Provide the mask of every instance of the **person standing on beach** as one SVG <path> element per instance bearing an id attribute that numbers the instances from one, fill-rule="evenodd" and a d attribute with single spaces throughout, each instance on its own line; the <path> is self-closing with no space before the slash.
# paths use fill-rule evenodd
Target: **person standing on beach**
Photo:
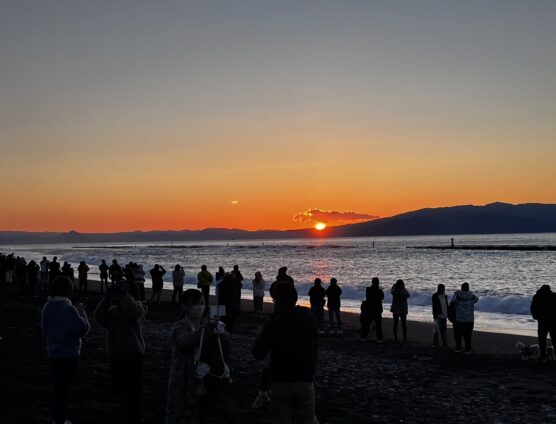
<path id="1" fill-rule="evenodd" d="M 70 279 L 72 282 L 73 283 L 75 279 L 74 269 L 73 268 L 69 262 L 65 261 L 61 269 L 62 274 Z"/>
<path id="2" fill-rule="evenodd" d="M 401 321 L 402 332 L 403 336 L 403 341 L 407 343 L 407 328 L 408 300 L 410 296 L 409 292 L 406 290 L 404 280 L 398 279 L 391 290 L 392 298 L 391 311 L 393 314 L 393 326 L 394 340 L 398 342 L 398 329 L 399 321 Z"/>
<path id="3" fill-rule="evenodd" d="M 226 273 L 223 267 L 221 266 L 220 266 L 215 274 L 215 294 L 218 298 L 218 289 L 219 285 L 222 281 Z"/>
<path id="4" fill-rule="evenodd" d="M 225 315 L 221 320 L 225 323 L 227 331 L 232 335 L 235 321 L 240 315 L 241 311 L 241 295 L 242 283 L 235 278 L 235 274 L 231 273 L 227 273 L 219 287 L 218 305 L 225 305 Z"/>
<path id="5" fill-rule="evenodd" d="M 111 285 L 113 285 L 123 279 L 123 272 L 121 267 L 118 263 L 116 259 L 113 259 L 112 264 L 109 268 L 108 273 L 109 271 L 109 276 L 111 280 Z"/>
<path id="6" fill-rule="evenodd" d="M 155 264 L 154 268 L 150 270 L 150 273 L 152 281 L 152 290 L 150 300 L 151 303 L 156 299 L 157 303 L 160 304 L 160 298 L 163 288 L 163 277 L 166 273 L 166 271 L 161 265 Z"/>
<path id="7" fill-rule="evenodd" d="M 547 357 L 547 335 L 550 334 L 553 346 L 556 340 L 556 293 L 552 292 L 549 285 L 543 285 L 536 293 L 533 297 L 530 308 L 533 319 L 537 320 L 538 324 L 538 341 L 540 354 L 538 359 L 541 361 L 546 361 Z"/>
<path id="8" fill-rule="evenodd" d="M 198 273 L 197 278 L 198 279 L 197 286 L 202 292 L 205 300 L 205 305 L 208 311 L 209 305 L 209 299 L 210 287 L 213 281 L 213 277 L 211 273 L 207 269 L 207 265 L 201 265 L 201 271 Z"/>
<path id="9" fill-rule="evenodd" d="M 266 282 L 262 277 L 260 270 L 255 273 L 255 277 L 252 281 L 253 299 L 253 305 L 255 314 L 259 315 L 263 313 L 264 299 L 264 291 Z"/>
<path id="10" fill-rule="evenodd" d="M 434 346 L 439 346 L 439 335 L 442 340 L 443 346 L 447 348 L 447 330 L 448 308 L 448 299 L 445 293 L 445 288 L 444 284 L 439 284 L 437 287 L 437 291 L 432 297 L 432 310 L 434 323 L 433 334 L 433 342 Z"/>
<path id="11" fill-rule="evenodd" d="M 144 288 L 145 280 L 145 271 L 143 270 L 143 266 L 136 263 L 134 263 L 132 268 L 133 274 L 133 280 L 138 288 L 138 299 L 144 302 L 145 298 L 145 286 Z"/>
<path id="12" fill-rule="evenodd" d="M 127 410 L 129 424 L 138 424 L 141 420 L 141 394 L 143 359 L 145 348 L 145 344 L 142 333 L 142 326 L 148 310 L 146 306 L 137 300 L 137 287 L 133 281 L 123 281 L 115 284 L 108 289 L 105 296 L 98 304 L 95 311 L 95 319 L 99 324 L 107 329 L 107 349 L 110 361 L 113 388 L 115 396 L 123 401 Z"/>
<path id="13" fill-rule="evenodd" d="M 233 274 L 235 279 L 242 283 L 242 282 L 244 279 L 238 265 L 234 265 L 233 267 L 232 274 Z"/>
<path id="14" fill-rule="evenodd" d="M 46 257 L 43 257 L 41 262 L 40 263 L 40 289 L 45 291 L 48 290 L 49 282 L 49 262 Z"/>
<path id="15" fill-rule="evenodd" d="M 47 352 L 50 364 L 53 382 L 53 387 L 51 405 L 51 413 L 54 424 L 68 424 L 67 415 L 69 399 L 72 385 L 75 378 L 78 359 L 80 355 L 81 339 L 88 333 L 90 326 L 83 304 L 75 308 L 69 299 L 73 286 L 72 282 L 65 276 L 58 276 L 52 282 L 50 289 L 50 296 L 41 313 L 41 325 L 43 334 L 47 341 Z"/>
<path id="16" fill-rule="evenodd" d="M 86 263 L 85 261 L 81 261 L 79 266 L 78 267 L 79 290 L 79 294 L 82 295 L 87 296 L 88 294 L 88 277 L 89 267 Z"/>
<path id="17" fill-rule="evenodd" d="M 315 416 L 315 397 L 314 378 L 317 355 L 317 327 L 314 318 L 306 308 L 296 307 L 297 298 L 297 292 L 294 286 L 290 284 L 283 284 L 276 286 L 274 293 L 276 309 L 257 340 L 253 350 L 254 357 L 259 360 L 264 359 L 270 352 L 271 408 L 274 422 L 281 424 L 314 424 L 318 422 Z"/>
<path id="18" fill-rule="evenodd" d="M 311 311 L 316 321 L 319 334 L 324 334 L 324 307 L 326 303 L 326 290 L 322 286 L 322 282 L 320 278 L 316 278 L 314 281 L 314 285 L 309 289 L 308 294 L 310 301 Z"/>
<path id="19" fill-rule="evenodd" d="M 98 268 L 99 268 L 100 274 L 100 286 L 101 294 L 104 294 L 104 286 L 107 290 L 108 288 L 108 272 L 109 268 L 107 264 L 106 263 L 105 259 L 102 259 L 100 264 Z"/>
<path id="20" fill-rule="evenodd" d="M 453 327 L 456 346 L 456 353 L 461 351 L 462 338 L 464 339 L 465 347 L 465 353 L 470 354 L 471 350 L 472 334 L 474 326 L 474 305 L 478 302 L 479 298 L 469 289 L 469 284 L 466 282 L 461 285 L 461 290 L 455 292 L 451 300 L 451 304 L 455 307 L 455 319 L 453 323 Z"/>
<path id="21" fill-rule="evenodd" d="M 366 299 L 362 302 L 360 319 L 361 327 L 361 340 L 366 342 L 372 323 L 374 322 L 376 331 L 377 341 L 383 343 L 382 322 L 383 302 L 384 296 L 384 292 L 379 286 L 379 280 L 377 277 L 373 277 L 371 283 L 371 287 L 367 287 L 366 292 Z"/>
<path id="22" fill-rule="evenodd" d="M 49 263 L 49 283 L 52 284 L 52 283 L 57 276 L 60 275 L 60 264 L 61 263 L 57 262 L 57 258 L 58 257 L 54 256 L 52 262 Z"/>
<path id="23" fill-rule="evenodd" d="M 184 269 L 178 264 L 177 264 L 172 274 L 173 286 L 172 303 L 175 303 L 176 297 L 179 304 L 182 295 L 184 283 L 185 273 Z"/>
<path id="24" fill-rule="evenodd" d="M 327 305 L 329 316 L 330 330 L 333 331 L 334 327 L 334 316 L 337 324 L 337 328 L 335 331 L 336 334 L 342 334 L 342 324 L 340 306 L 341 308 L 341 298 L 342 290 L 337 284 L 336 278 L 331 278 L 329 287 L 326 290 L 326 295 L 328 299 Z"/>
<path id="25" fill-rule="evenodd" d="M 35 296 L 35 290 L 37 283 L 39 279 L 39 272 L 40 268 L 36 261 L 32 260 L 27 264 L 26 269 L 28 284 L 29 293 L 31 296 Z"/>

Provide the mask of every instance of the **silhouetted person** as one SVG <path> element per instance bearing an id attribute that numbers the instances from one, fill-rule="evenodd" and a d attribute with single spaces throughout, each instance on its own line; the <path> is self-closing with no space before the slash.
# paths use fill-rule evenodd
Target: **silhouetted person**
<path id="1" fill-rule="evenodd" d="M 26 270 L 28 283 L 29 295 L 34 296 L 36 287 L 39 280 L 39 272 L 40 268 L 38 264 L 32 259 L 27 265 Z"/>
<path id="2" fill-rule="evenodd" d="M 454 336 L 455 338 L 457 352 L 461 351 L 462 338 L 464 339 L 465 345 L 465 353 L 471 353 L 472 334 L 474 325 L 474 305 L 479 299 L 473 292 L 469 290 L 469 284 L 466 282 L 461 285 L 461 290 L 455 292 L 451 300 L 451 304 L 453 304 L 455 308 L 455 319 L 453 323 Z"/>
<path id="3" fill-rule="evenodd" d="M 172 299 L 172 303 L 175 303 L 177 296 L 177 300 L 179 304 L 183 291 L 185 272 L 184 270 L 178 263 L 175 267 L 174 271 L 172 271 L 173 289 Z"/>
<path id="4" fill-rule="evenodd" d="M 257 271 L 255 274 L 255 278 L 252 280 L 253 302 L 253 306 L 255 314 L 262 314 L 263 310 L 264 302 L 265 287 L 266 283 L 262 276 L 261 272 Z"/>
<path id="5" fill-rule="evenodd" d="M 331 278 L 329 287 L 326 290 L 326 295 L 328 299 L 327 304 L 329 319 L 330 326 L 331 332 L 334 328 L 334 317 L 337 324 L 336 334 L 342 334 L 342 324 L 340 306 L 341 308 L 341 296 L 342 292 L 341 288 L 337 285 L 337 281 L 335 278 Z"/>
<path id="6" fill-rule="evenodd" d="M 49 263 L 49 283 L 51 284 L 58 275 L 60 275 L 60 264 L 57 260 L 57 256 L 54 256 L 52 262 Z"/>
<path id="7" fill-rule="evenodd" d="M 253 352 L 256 359 L 264 359 L 270 352 L 271 396 L 271 405 L 274 422 L 279 423 L 314 424 L 316 420 L 315 415 L 315 391 L 313 382 L 317 355 L 317 327 L 314 318 L 306 308 L 296 307 L 297 295 L 295 287 L 291 284 L 282 284 L 275 287 L 274 298 L 276 305 L 275 311 L 256 342 Z"/>
<path id="8" fill-rule="evenodd" d="M 284 266 L 284 267 L 279 268 L 278 273 L 276 278 L 276 282 L 287 282 L 292 284 L 293 285 L 294 284 L 294 280 L 291 276 L 287 274 L 287 270 L 288 268 Z"/>
<path id="9" fill-rule="evenodd" d="M 134 263 L 131 261 L 127 264 L 126 264 L 123 270 L 124 275 L 124 279 L 130 281 L 134 281 L 133 270 Z"/>
<path id="10" fill-rule="evenodd" d="M 113 259 L 112 263 L 109 268 L 109 276 L 111 280 L 111 285 L 115 284 L 115 283 L 123 280 L 124 274 L 123 276 L 123 271 L 121 267 L 118 263 L 116 259 Z"/>
<path id="11" fill-rule="evenodd" d="M 379 286 L 379 279 L 375 276 L 371 282 L 371 287 L 366 287 L 366 299 L 362 302 L 360 319 L 361 327 L 361 340 L 366 341 L 371 327 L 374 321 L 377 340 L 379 342 L 383 342 L 382 323 L 383 301 L 384 297 L 384 292 Z"/>
<path id="12" fill-rule="evenodd" d="M 326 303 L 326 290 L 322 286 L 322 282 L 320 278 L 316 278 L 314 281 L 314 285 L 309 289 L 308 294 L 310 300 L 311 312 L 316 320 L 317 326 L 319 333 L 324 333 L 324 307 Z"/>
<path id="13" fill-rule="evenodd" d="M 398 342 L 398 332 L 399 320 L 401 322 L 403 337 L 403 341 L 407 343 L 407 324 L 408 304 L 407 300 L 410 296 L 405 287 L 405 283 L 401 279 L 396 281 L 391 290 L 392 298 L 391 311 L 393 314 L 393 326 L 394 340 Z"/>
<path id="14" fill-rule="evenodd" d="M 445 293 L 445 287 L 442 283 L 437 286 L 437 292 L 432 297 L 432 312 L 434 321 L 433 342 L 434 346 L 439 346 L 439 338 L 441 338 L 444 347 L 447 347 L 447 325 L 449 305 L 447 296 Z"/>
<path id="15" fill-rule="evenodd" d="M 540 354 L 538 360 L 545 361 L 547 357 L 547 335 L 550 334 L 553 346 L 556 339 L 556 293 L 552 292 L 549 285 L 543 285 L 536 293 L 533 297 L 530 309 L 533 317 L 538 323 L 538 339 Z"/>
<path id="16" fill-rule="evenodd" d="M 79 290 L 79 294 L 87 296 L 88 294 L 88 277 L 89 267 L 86 263 L 85 261 L 81 261 L 79 266 L 78 267 Z"/>
<path id="17" fill-rule="evenodd" d="M 232 274 L 233 274 L 235 279 L 236 279 L 242 283 L 244 278 L 243 277 L 238 265 L 234 265 L 233 267 Z"/>
<path id="18" fill-rule="evenodd" d="M 39 265 L 40 265 L 40 289 L 43 290 L 48 290 L 49 286 L 49 262 L 46 257 L 43 257 L 42 260 Z"/>
<path id="19" fill-rule="evenodd" d="M 151 280 L 152 278 L 152 291 L 150 299 L 151 303 L 156 299 L 157 303 L 160 303 L 160 299 L 161 293 L 163 289 L 163 277 L 166 273 L 166 271 L 161 265 L 155 264 L 154 268 L 150 270 Z"/>
<path id="20" fill-rule="evenodd" d="M 133 281 L 134 281 L 138 288 L 138 299 L 142 301 L 146 300 L 145 299 L 145 286 L 144 288 L 145 280 L 145 271 L 143 270 L 143 266 L 136 263 L 134 263 L 133 268 Z"/>
<path id="21" fill-rule="evenodd" d="M 231 334 L 234 328 L 234 324 L 236 320 L 240 315 L 241 309 L 241 295 L 242 283 L 236 279 L 234 273 L 227 273 L 224 278 L 219 287 L 218 301 L 218 305 L 225 305 L 225 316 L 221 318 L 221 321 L 225 323 L 227 331 Z"/>
<path id="22" fill-rule="evenodd" d="M 108 289 L 108 274 L 109 268 L 104 259 L 103 260 L 102 258 L 101 263 L 99 266 L 100 278 L 100 286 L 101 294 L 105 293 L 104 292 L 104 288 Z"/>
<path id="23" fill-rule="evenodd" d="M 213 277 L 211 273 L 207 269 L 207 265 L 202 265 L 200 271 L 197 276 L 197 287 L 202 291 L 204 298 L 207 311 L 209 306 L 209 299 L 210 287 L 213 281 Z"/>
<path id="24" fill-rule="evenodd" d="M 65 261 L 61 269 L 62 275 L 63 275 L 69 278 L 72 282 L 73 283 L 75 278 L 74 271 L 74 270 L 69 262 Z"/>
<path id="25" fill-rule="evenodd" d="M 51 411 L 53 423 L 58 424 L 67 424 L 67 414 L 70 392 L 75 377 L 78 359 L 81 347 L 81 338 L 86 335 L 90 327 L 84 308 L 80 304 L 77 310 L 71 303 L 69 297 L 73 288 L 72 282 L 66 276 L 58 276 L 52 282 L 50 289 L 50 296 L 42 311 L 41 318 L 42 331 L 47 341 L 47 352 L 51 368 L 53 384 Z"/>
<path id="26" fill-rule="evenodd" d="M 124 402 L 127 410 L 128 422 L 135 424 L 140 422 L 141 416 L 141 393 L 143 358 L 145 347 L 142 331 L 142 327 L 147 311 L 147 307 L 137 300 L 137 288 L 134 282 L 122 281 L 110 287 L 107 291 L 106 295 L 99 303 L 95 311 L 95 319 L 99 324 L 107 329 L 107 347 L 110 361 L 114 394 Z"/>

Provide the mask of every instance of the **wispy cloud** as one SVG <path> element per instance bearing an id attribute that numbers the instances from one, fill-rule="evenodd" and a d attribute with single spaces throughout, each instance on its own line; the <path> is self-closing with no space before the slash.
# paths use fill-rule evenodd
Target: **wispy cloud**
<path id="1" fill-rule="evenodd" d="M 239 204 L 239 200 L 232 200 L 229 202 L 233 205 L 235 205 Z"/>
<path id="2" fill-rule="evenodd" d="M 295 222 L 308 223 L 316 222 L 333 223 L 351 223 L 378 219 L 379 217 L 373 215 L 348 211 L 340 211 L 336 210 L 330 211 L 326 211 L 318 209 L 311 209 L 302 213 L 296 214 L 293 218 Z"/>

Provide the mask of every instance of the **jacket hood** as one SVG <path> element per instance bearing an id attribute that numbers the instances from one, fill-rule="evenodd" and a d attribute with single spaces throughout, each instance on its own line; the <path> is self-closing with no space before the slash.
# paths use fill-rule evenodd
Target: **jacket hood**
<path id="1" fill-rule="evenodd" d="M 543 296 L 551 294 L 552 292 L 549 285 L 544 285 L 538 290 L 537 290 L 536 294 Z"/>

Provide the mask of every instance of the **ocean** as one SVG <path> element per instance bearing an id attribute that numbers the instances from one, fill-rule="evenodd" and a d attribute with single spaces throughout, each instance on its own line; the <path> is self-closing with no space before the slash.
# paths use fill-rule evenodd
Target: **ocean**
<path id="1" fill-rule="evenodd" d="M 335 277 L 343 291 L 341 307 L 345 310 L 359 311 L 359 306 L 372 277 L 378 276 L 385 293 L 385 316 L 389 316 L 390 288 L 397 279 L 403 279 L 410 294 L 408 319 L 427 322 L 432 321 L 431 297 L 439 283 L 445 283 L 449 297 L 464 282 L 468 282 L 480 299 L 476 306 L 475 328 L 487 331 L 532 335 L 536 335 L 536 325 L 529 313 L 531 298 L 542 284 L 556 285 L 556 251 L 497 251 L 410 249 L 410 246 L 449 245 L 450 236 L 415 236 L 411 237 L 392 237 L 317 239 L 200 242 L 120 244 L 86 246 L 65 244 L 45 245 L 0 246 L 0 252 L 17 254 L 28 260 L 56 256 L 62 261 L 68 261 L 76 267 L 82 259 L 91 267 L 90 279 L 99 279 L 97 266 L 103 258 L 109 263 L 114 257 L 122 264 L 132 261 L 142 264 L 146 272 L 156 263 L 166 267 L 165 286 L 171 289 L 171 272 L 177 263 L 185 268 L 187 285 L 195 286 L 196 276 L 202 264 L 206 264 L 213 275 L 220 265 L 228 272 L 237 263 L 244 276 L 244 297 L 251 298 L 251 281 L 256 271 L 261 271 L 268 287 L 273 280 L 279 267 L 287 265 L 289 274 L 294 278 L 302 303 L 307 301 L 307 292 L 317 276 L 327 284 L 330 278 Z M 455 237 L 455 245 L 491 245 L 495 244 L 556 245 L 556 233 L 546 234 L 472 235 Z"/>

